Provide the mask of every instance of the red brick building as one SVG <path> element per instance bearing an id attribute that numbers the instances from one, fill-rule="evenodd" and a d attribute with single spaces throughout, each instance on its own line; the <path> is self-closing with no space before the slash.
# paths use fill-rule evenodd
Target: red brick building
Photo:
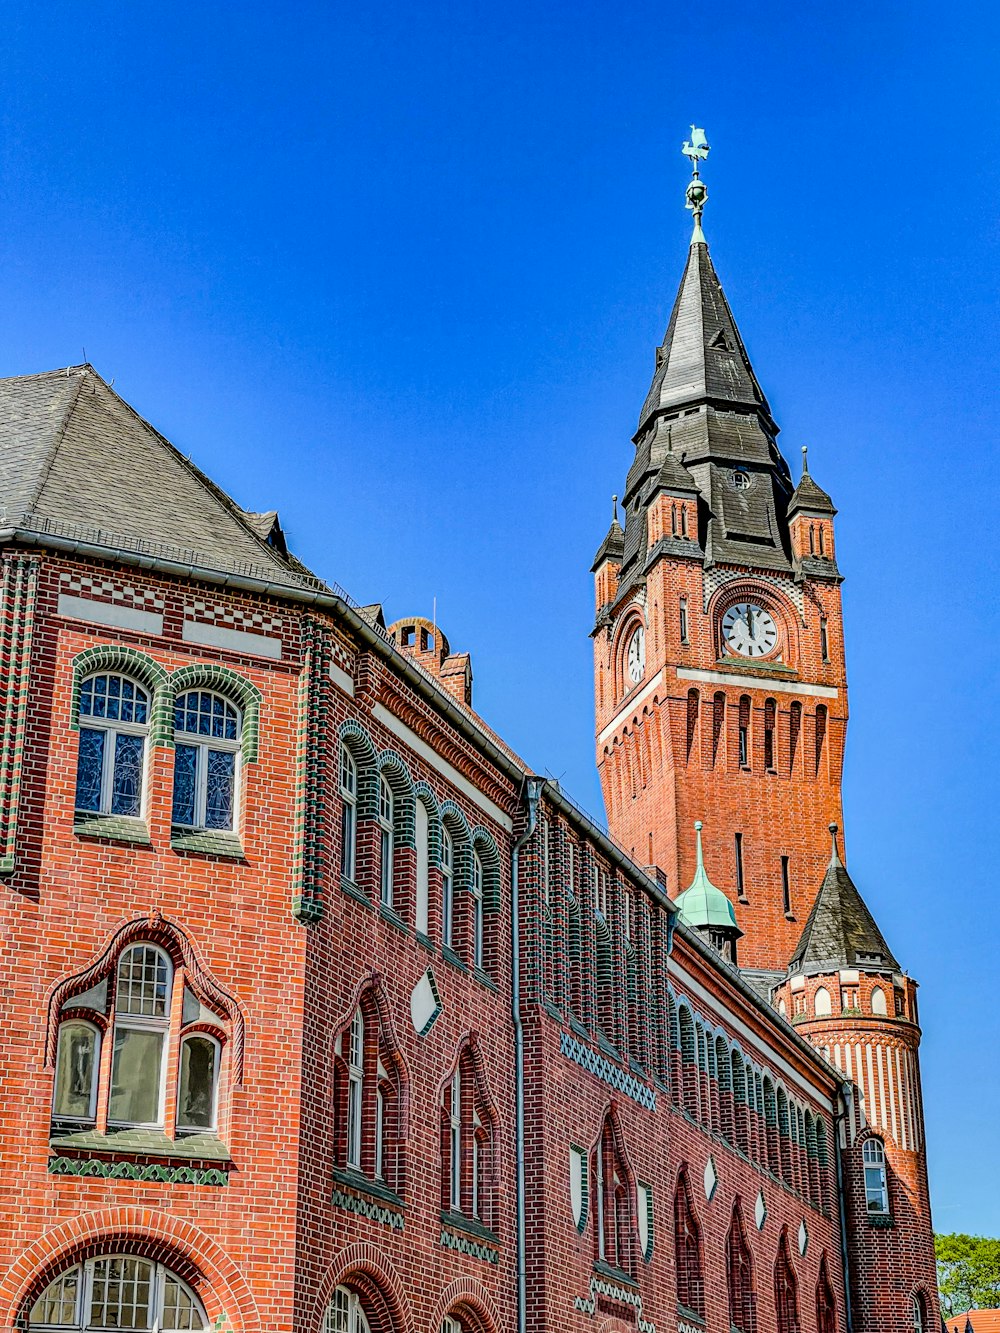
<path id="1" fill-rule="evenodd" d="M 787 1332 L 927 1330 L 938 1324 L 922 1130 L 914 983 L 902 974 L 828 839 L 840 816 L 840 772 L 847 713 L 832 503 L 806 475 L 793 491 L 768 411 L 698 230 L 641 420 L 624 505 L 597 559 L 597 734 L 611 836 L 520 760 L 473 712 L 471 663 L 427 620 L 385 621 L 304 569 L 287 550 L 276 514 L 242 511 L 86 367 L 0 381 L 0 475 L 3 481 L 0 814 L 5 1024 L 0 1149 L 0 1329 L 227 1330 L 231 1333 Z"/>

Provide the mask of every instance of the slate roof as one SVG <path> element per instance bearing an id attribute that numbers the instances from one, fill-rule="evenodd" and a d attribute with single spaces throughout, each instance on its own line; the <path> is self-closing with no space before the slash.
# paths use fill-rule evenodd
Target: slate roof
<path id="1" fill-rule="evenodd" d="M 832 855 L 824 879 L 789 966 L 789 973 L 814 974 L 861 966 L 880 971 L 899 971 L 899 965 L 841 860 L 834 840 Z"/>
<path id="2" fill-rule="evenodd" d="M 622 557 L 624 544 L 624 534 L 616 514 L 605 538 L 596 554 L 590 572 L 596 572 L 606 559 L 616 562 L 620 562 Z"/>
<path id="3" fill-rule="evenodd" d="M 246 512 L 138 414 L 88 364 L 55 371 L 0 380 L 0 501 L 4 525 L 52 533 L 120 551 L 145 551 L 205 567 L 287 585 L 325 586 L 286 550 L 276 513 Z"/>
<path id="4" fill-rule="evenodd" d="M 804 471 L 789 503 L 789 515 L 800 510 L 806 510 L 815 513 L 835 515 L 837 511 L 830 497 L 813 479 L 808 471 Z"/>

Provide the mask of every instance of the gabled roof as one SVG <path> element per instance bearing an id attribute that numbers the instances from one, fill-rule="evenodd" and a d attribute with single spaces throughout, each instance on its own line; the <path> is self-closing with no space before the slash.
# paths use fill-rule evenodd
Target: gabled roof
<path id="1" fill-rule="evenodd" d="M 651 386 L 639 417 L 640 429 L 652 413 L 697 401 L 712 400 L 761 410 L 770 419 L 770 410 L 756 377 L 704 241 L 692 243 L 684 273 L 662 345 L 657 351 L 657 364 Z"/>
<path id="2" fill-rule="evenodd" d="M 857 967 L 880 971 L 898 971 L 900 967 L 840 858 L 836 840 L 836 826 L 830 826 L 833 837 L 832 855 L 823 882 L 789 966 L 789 974 L 800 973 L 813 974 Z"/>
<path id="3" fill-rule="evenodd" d="M 1000 1333 L 1000 1309 L 974 1309 L 957 1315 L 947 1316 L 944 1321 L 948 1333 Z"/>
<path id="4" fill-rule="evenodd" d="M 255 578 L 292 585 L 319 582 L 286 551 L 276 513 L 247 513 L 122 400 L 89 364 L 46 373 L 0 379 L 0 492 L 5 526 L 33 528 L 119 550 L 143 550 L 224 571 L 252 573 Z"/>

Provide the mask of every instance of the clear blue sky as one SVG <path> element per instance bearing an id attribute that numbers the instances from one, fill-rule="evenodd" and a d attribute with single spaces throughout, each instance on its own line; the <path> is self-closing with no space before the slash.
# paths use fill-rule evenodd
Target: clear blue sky
<path id="1" fill-rule="evenodd" d="M 68 4 L 58 0 L 6 12 L 0 92 L 0 374 L 39 371 L 87 358 L 144 414 L 250 509 L 279 508 L 293 547 L 317 571 L 396 616 L 437 611 L 455 649 L 472 650 L 479 710 L 525 756 L 594 808 L 600 803 L 593 768 L 589 565 L 631 457 L 630 437 L 682 268 L 689 227 L 679 146 L 692 119 L 710 132 L 706 233 L 794 470 L 807 442 L 814 475 L 838 503 L 852 709 L 845 794 L 851 869 L 899 957 L 922 983 L 925 1095 L 937 1229 L 1000 1233 L 996 788 L 998 761 L 996 560 L 998 208 L 997 11 L 982 3 L 666 4 L 439 3 Z"/>

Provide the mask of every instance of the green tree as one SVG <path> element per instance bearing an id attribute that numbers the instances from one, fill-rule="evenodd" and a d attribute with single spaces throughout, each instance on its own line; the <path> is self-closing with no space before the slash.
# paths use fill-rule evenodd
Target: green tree
<path id="1" fill-rule="evenodd" d="M 947 1234 L 935 1236 L 935 1248 L 939 1289 L 942 1309 L 946 1316 L 961 1313 L 971 1309 L 1000 1307 L 1000 1239 L 969 1236 L 964 1234 Z"/>

